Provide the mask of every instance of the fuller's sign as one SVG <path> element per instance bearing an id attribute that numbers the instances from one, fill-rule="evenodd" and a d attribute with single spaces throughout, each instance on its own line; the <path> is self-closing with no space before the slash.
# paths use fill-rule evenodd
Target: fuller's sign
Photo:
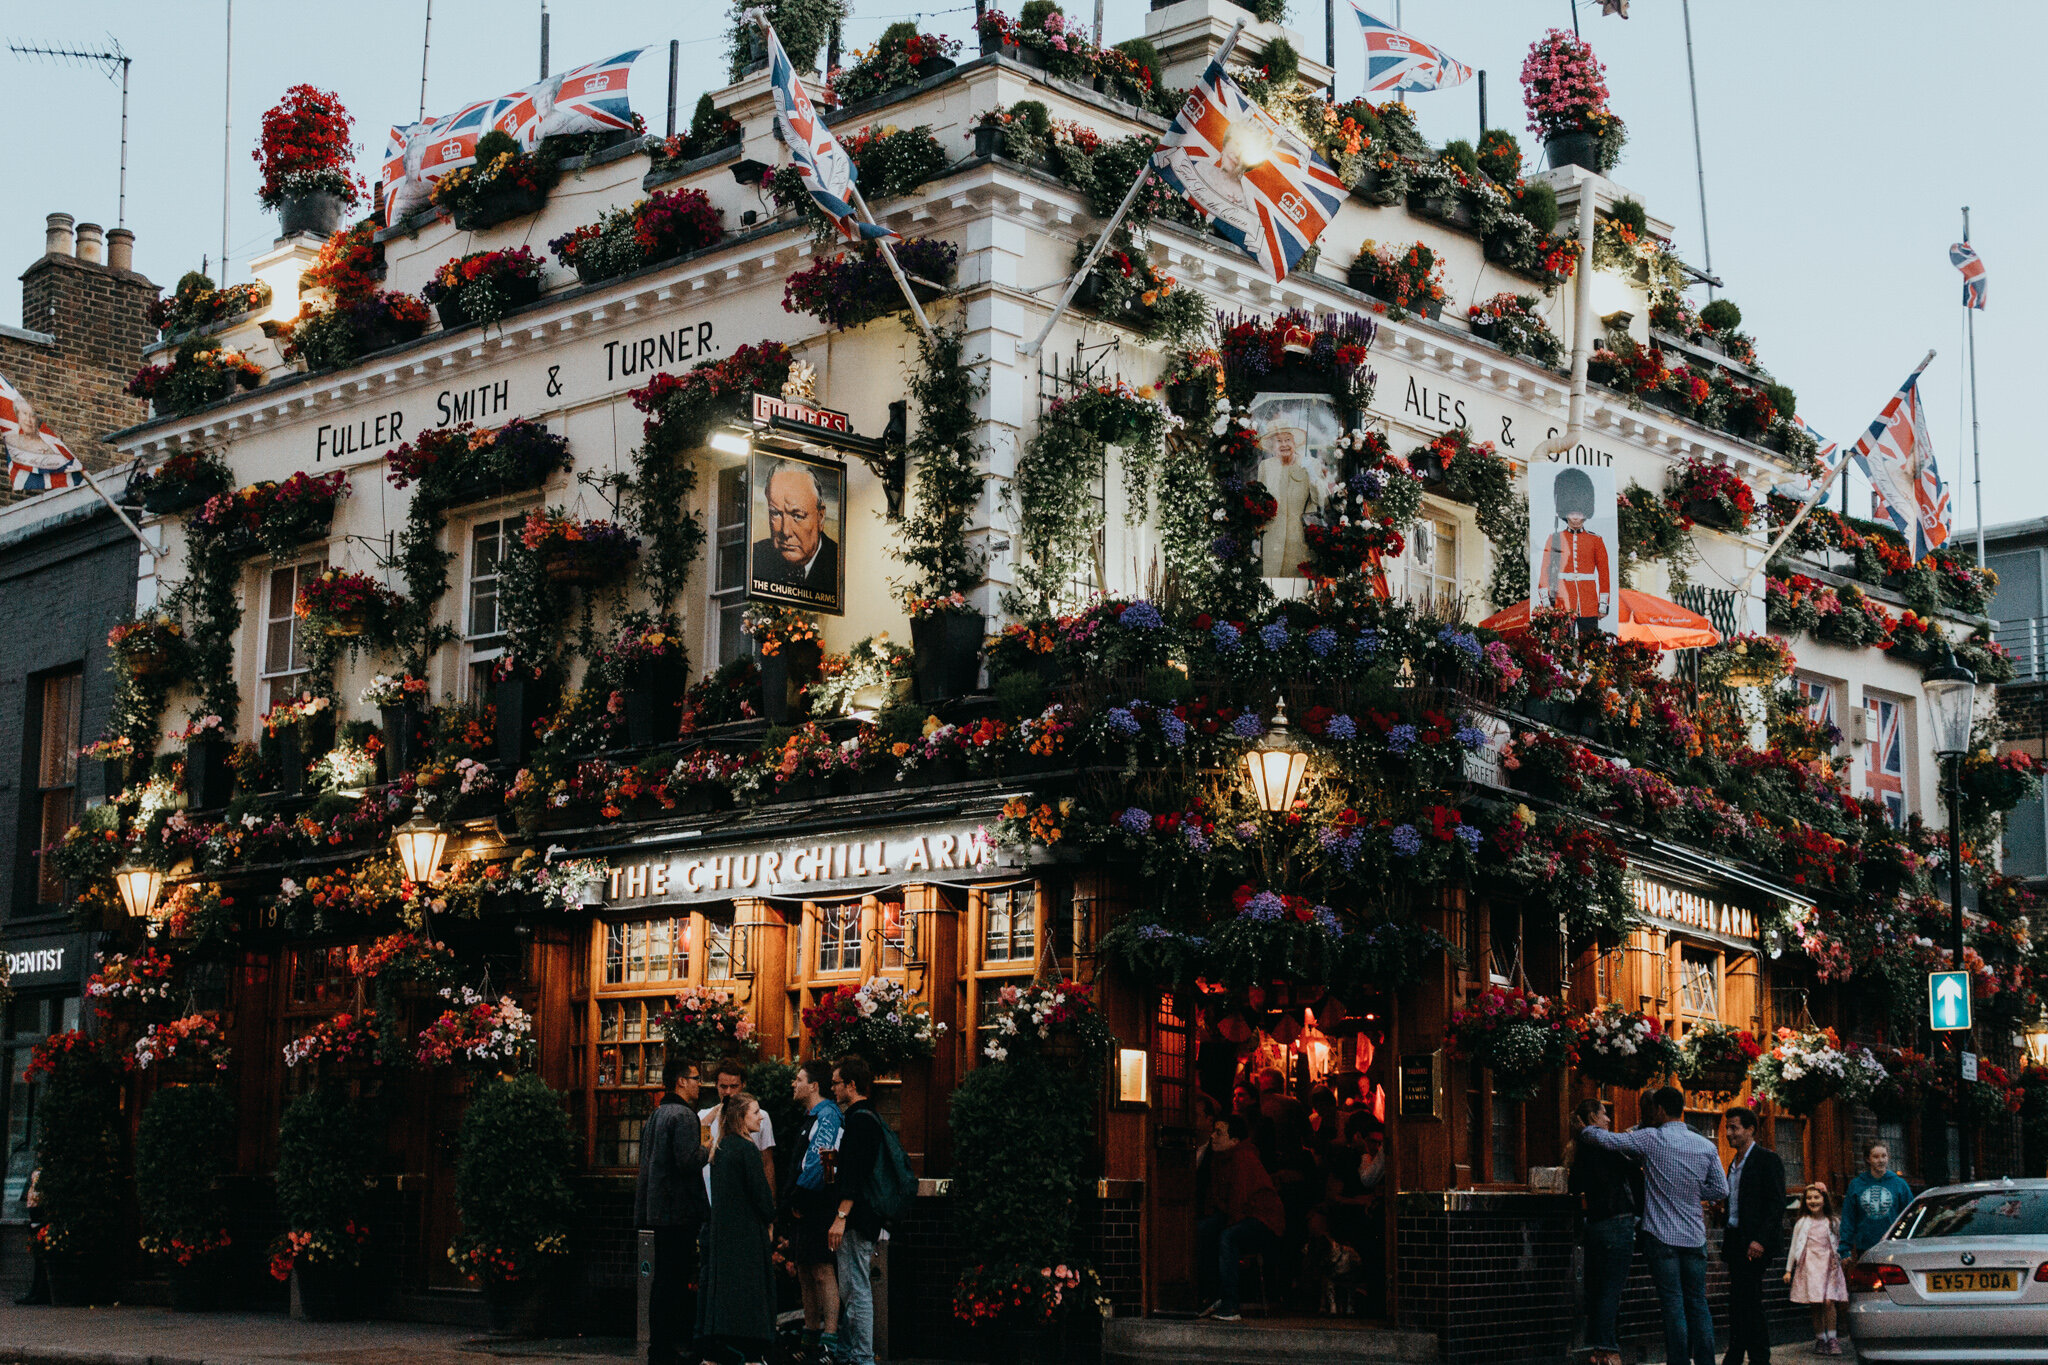
<path id="1" fill-rule="evenodd" d="M 815 406 L 787 398 L 756 392 L 752 396 L 752 421 L 762 426 L 772 426 L 777 418 L 824 432 L 836 434 L 851 434 L 853 430 L 848 413 Z"/>
<path id="2" fill-rule="evenodd" d="M 1746 907 L 1724 902 L 1690 890 L 1640 878 L 1628 878 L 1628 886 L 1635 907 L 1646 919 L 1663 926 L 1734 941 L 1753 947 L 1756 936 L 1755 914 Z"/>
<path id="3" fill-rule="evenodd" d="M 677 850 L 655 859 L 613 864 L 610 871 L 607 899 L 612 906 L 645 902 L 713 900 L 747 896 L 786 897 L 920 880 L 945 881 L 966 874 L 982 873 L 998 865 L 998 853 L 980 825 L 959 825 L 866 832 L 859 838 L 773 840 L 743 844 L 715 851 Z"/>

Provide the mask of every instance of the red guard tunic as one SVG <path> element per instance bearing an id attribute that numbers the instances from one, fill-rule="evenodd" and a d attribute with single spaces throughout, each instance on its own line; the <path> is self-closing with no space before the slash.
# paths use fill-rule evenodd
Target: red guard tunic
<path id="1" fill-rule="evenodd" d="M 1539 589 L 1545 606 L 1563 608 L 1576 617 L 1597 619 L 1603 616 L 1602 601 L 1611 597 L 1608 549 L 1601 537 L 1590 531 L 1568 529 L 1552 533 L 1546 541 L 1539 569 Z"/>

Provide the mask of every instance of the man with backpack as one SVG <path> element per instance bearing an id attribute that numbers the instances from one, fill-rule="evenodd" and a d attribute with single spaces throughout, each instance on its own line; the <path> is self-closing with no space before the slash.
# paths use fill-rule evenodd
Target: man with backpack
<path id="1" fill-rule="evenodd" d="M 851 1056 L 842 1059 L 833 1067 L 833 1094 L 844 1115 L 836 1173 L 839 1200 L 826 1240 L 835 1254 L 840 1303 L 839 1345 L 849 1365 L 874 1365 L 872 1268 L 878 1242 L 887 1238 L 886 1226 L 906 1211 L 917 1186 L 898 1140 L 870 1103 L 874 1071 L 863 1058 Z"/>

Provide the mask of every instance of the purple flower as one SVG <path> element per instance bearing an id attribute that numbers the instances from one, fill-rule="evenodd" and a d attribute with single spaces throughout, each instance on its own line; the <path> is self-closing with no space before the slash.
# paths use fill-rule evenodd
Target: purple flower
<path id="1" fill-rule="evenodd" d="M 1369 627 L 1362 630 L 1354 645 L 1354 656 L 1361 658 L 1370 658 L 1377 654 L 1382 644 L 1382 634 L 1378 629 Z"/>
<path id="2" fill-rule="evenodd" d="M 1312 653 L 1318 658 L 1326 658 L 1338 642 L 1336 631 L 1324 625 L 1312 631 L 1307 637 L 1307 643 Z"/>
<path id="3" fill-rule="evenodd" d="M 1396 755 L 1406 755 L 1415 743 L 1417 736 L 1417 728 L 1410 724 L 1400 724 L 1390 728 L 1386 735 L 1386 741 L 1389 751 Z"/>
<path id="4" fill-rule="evenodd" d="M 1289 630 L 1284 622 L 1276 621 L 1268 624 L 1260 629 L 1259 636 L 1262 644 L 1269 650 L 1277 651 L 1285 647 L 1289 638 Z"/>
<path id="5" fill-rule="evenodd" d="M 1212 539 L 1211 547 L 1213 555 L 1219 559 L 1226 560 L 1236 557 L 1238 553 L 1238 544 L 1235 537 L 1227 535 L 1220 535 Z"/>
<path id="6" fill-rule="evenodd" d="M 1389 839 L 1394 852 L 1399 856 L 1410 857 L 1420 852 L 1422 847 L 1422 837 L 1415 826 L 1406 824 L 1394 826 L 1390 832 Z"/>
<path id="7" fill-rule="evenodd" d="M 1241 917 L 1260 922 L 1274 923 L 1279 921 L 1285 912 L 1283 900 L 1278 894 L 1265 890 L 1251 897 L 1240 912 Z"/>
<path id="8" fill-rule="evenodd" d="M 1318 841 L 1323 850 L 1337 860 L 1346 872 L 1352 869 L 1361 850 L 1363 841 L 1363 832 L 1357 829 L 1343 830 L 1327 827 L 1318 833 Z"/>
<path id="9" fill-rule="evenodd" d="M 1490 737 L 1485 730 L 1468 725 L 1458 729 L 1455 737 L 1461 745 L 1478 752 L 1484 752 L 1490 745 Z"/>
<path id="10" fill-rule="evenodd" d="M 1238 716 L 1232 723 L 1231 732 L 1237 738 L 1249 740 L 1259 738 L 1266 730 L 1262 719 L 1257 713 L 1248 711 Z"/>
<path id="11" fill-rule="evenodd" d="M 1465 656 L 1468 664 L 1477 665 L 1483 657 L 1483 651 L 1476 637 L 1468 632 L 1459 631 L 1452 627 L 1446 626 L 1439 631 L 1437 638 L 1439 642 L 1449 646 Z"/>
<path id="12" fill-rule="evenodd" d="M 1250 821 L 1241 821 L 1234 828 L 1234 834 L 1241 841 L 1249 841 L 1255 838 L 1258 832 L 1256 824 Z"/>
<path id="13" fill-rule="evenodd" d="M 1212 842 L 1198 826 L 1190 823 L 1182 826 L 1183 837 L 1187 846 L 1193 851 L 1200 853 L 1206 853 L 1212 850 Z"/>
<path id="14" fill-rule="evenodd" d="M 1339 714 L 1332 717 L 1327 723 L 1325 729 L 1328 738 L 1339 741 L 1348 741 L 1356 738 L 1357 731 L 1356 722 L 1346 714 Z"/>
<path id="15" fill-rule="evenodd" d="M 1312 922 L 1332 938 L 1342 937 L 1346 932 L 1345 927 L 1333 910 L 1325 906 L 1316 906 L 1312 915 Z"/>
<path id="16" fill-rule="evenodd" d="M 1212 626 L 1210 633 L 1218 651 L 1224 653 L 1234 652 L 1239 646 L 1241 641 L 1241 633 L 1237 627 L 1229 622 L 1219 621 Z"/>
<path id="17" fill-rule="evenodd" d="M 1385 478 L 1381 471 L 1373 468 L 1354 475 L 1349 482 L 1352 491 L 1368 499 L 1377 499 L 1385 488 Z"/>
<path id="18" fill-rule="evenodd" d="M 1161 711 L 1158 716 L 1159 724 L 1164 738 L 1169 747 L 1178 748 L 1185 744 L 1189 735 L 1189 728 L 1182 718 L 1171 711 Z"/>
<path id="19" fill-rule="evenodd" d="M 1121 707 L 1112 707 L 1107 714 L 1107 724 L 1112 732 L 1125 736 L 1135 736 L 1141 731 L 1141 724 L 1129 709 Z"/>
<path id="20" fill-rule="evenodd" d="M 1454 835 L 1464 843 L 1469 851 L 1476 853 L 1483 842 L 1484 834 L 1477 826 L 1461 824 L 1455 828 Z"/>
<path id="21" fill-rule="evenodd" d="M 1117 816 L 1118 824 L 1127 832 L 1134 835 L 1142 835 L 1148 833 L 1152 826 L 1152 817 L 1147 811 L 1136 807 L 1128 807 Z"/>
<path id="22" fill-rule="evenodd" d="M 1158 611 L 1150 602 L 1138 601 L 1127 605 L 1118 616 L 1119 623 L 1127 628 L 1148 630 L 1157 629 L 1163 625 L 1163 621 Z"/>

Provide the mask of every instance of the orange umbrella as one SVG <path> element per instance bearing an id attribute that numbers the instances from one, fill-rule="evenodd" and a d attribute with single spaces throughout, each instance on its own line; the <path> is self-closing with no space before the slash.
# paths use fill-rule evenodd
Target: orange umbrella
<path id="1" fill-rule="evenodd" d="M 1661 650 L 1703 647 L 1719 644 L 1721 638 L 1707 618 L 1667 600 L 1646 593 L 1624 588 L 1619 593 L 1620 637 L 1624 641 L 1647 644 Z M 1486 619 L 1480 626 L 1506 635 L 1526 632 L 1530 626 L 1530 602 L 1525 600 Z"/>

